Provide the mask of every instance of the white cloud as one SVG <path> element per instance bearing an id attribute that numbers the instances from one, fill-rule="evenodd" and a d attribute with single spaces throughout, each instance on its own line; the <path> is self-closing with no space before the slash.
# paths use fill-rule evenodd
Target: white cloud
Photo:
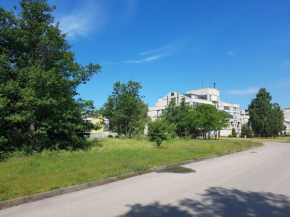
<path id="1" fill-rule="evenodd" d="M 234 90 L 228 91 L 229 94 L 236 95 L 243 95 L 254 94 L 258 92 L 259 90 L 259 88 L 251 87 L 253 88 L 249 88 L 241 90 Z"/>
<path id="2" fill-rule="evenodd" d="M 162 55 L 158 55 L 149 57 L 139 60 L 130 60 L 123 62 L 126 63 L 141 63 L 153 61 L 162 57 Z"/>
<path id="3" fill-rule="evenodd" d="M 78 36 L 86 36 L 90 34 L 95 31 L 98 31 L 104 27 L 107 22 L 108 18 L 106 15 L 107 14 L 104 5 L 99 2 L 98 3 L 91 1 L 87 1 L 83 2 L 83 6 L 78 8 L 70 13 L 64 16 L 60 17 L 60 28 L 65 34 L 66 32 L 68 37 L 74 39 Z"/>
<path id="4" fill-rule="evenodd" d="M 226 52 L 228 53 L 227 54 L 231 56 L 232 54 L 233 56 L 234 52 L 230 50 Z"/>
<path id="5" fill-rule="evenodd" d="M 150 50 L 142 52 L 137 55 L 139 55 L 141 56 L 150 54 L 155 53 L 161 53 L 163 56 L 170 55 L 178 51 L 183 47 L 184 43 L 185 42 L 179 41 L 178 42 L 174 42 L 170 43 L 165 46 Z"/>

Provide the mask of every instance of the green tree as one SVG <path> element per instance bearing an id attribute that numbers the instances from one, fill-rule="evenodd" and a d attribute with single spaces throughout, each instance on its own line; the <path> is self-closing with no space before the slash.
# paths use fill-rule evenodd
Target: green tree
<path id="1" fill-rule="evenodd" d="M 241 128 L 241 136 L 243 139 L 246 135 L 246 138 L 251 138 L 254 132 L 253 131 L 247 124 L 243 124 Z"/>
<path id="2" fill-rule="evenodd" d="M 188 116 L 190 110 L 192 110 L 192 108 L 188 105 L 186 103 L 184 98 L 182 98 L 180 104 L 181 105 L 176 105 L 175 99 L 172 99 L 169 104 L 165 109 L 165 110 L 162 114 L 162 118 L 166 120 L 169 124 L 171 124 L 175 125 L 176 129 L 176 132 L 177 136 L 182 137 L 186 136 L 189 132 L 188 131 L 188 127 L 189 123 Z"/>
<path id="3" fill-rule="evenodd" d="M 278 136 L 278 133 L 282 131 L 283 127 L 283 121 L 284 119 L 283 112 L 277 103 L 271 103 L 272 97 L 269 92 L 267 92 L 265 88 L 261 88 L 256 96 L 251 102 L 249 106 L 249 117 L 250 115 L 249 123 L 256 135 L 268 137 L 271 136 Z"/>
<path id="4" fill-rule="evenodd" d="M 150 141 L 156 142 L 157 146 L 159 147 L 163 141 L 170 139 L 173 135 L 175 130 L 173 125 L 171 125 L 163 119 L 159 118 L 152 122 L 149 122 L 148 127 L 148 136 Z"/>
<path id="5" fill-rule="evenodd" d="M 65 36 L 59 28 L 58 23 L 54 23 L 54 19 L 51 14 L 55 7 L 50 7 L 46 0 L 21 0 L 18 12 L 12 11 L 7 11 L 0 6 L 0 151 L 3 153 L 25 148 L 36 150 L 41 150 L 45 148 L 65 148 L 69 147 L 76 148 L 82 147 L 85 143 L 85 139 L 82 134 L 93 126 L 83 123 L 82 114 L 88 107 L 93 108 L 92 102 L 87 102 L 75 100 L 78 86 L 87 82 L 96 73 L 101 69 L 99 65 L 90 64 L 85 67 L 82 66 L 75 61 L 74 53 L 70 51 L 70 46 L 66 41 Z"/>
<path id="6" fill-rule="evenodd" d="M 208 134 L 208 138 L 210 138 L 210 135 L 211 131 L 215 130 L 219 119 L 218 111 L 216 107 L 212 105 L 205 104 L 201 104 L 197 106 L 196 111 L 197 126 L 202 133 L 203 134 L 203 138 L 206 139 Z"/>
<path id="7" fill-rule="evenodd" d="M 283 111 L 279 105 L 278 103 L 273 103 L 272 107 L 271 118 L 271 130 L 272 136 L 276 137 L 277 136 L 278 136 L 280 132 L 282 135 L 282 131 L 285 129 L 284 124 L 284 115 Z"/>
<path id="8" fill-rule="evenodd" d="M 220 130 L 221 130 L 229 125 L 230 115 L 227 113 L 223 111 L 220 111 L 216 110 L 215 112 L 216 114 L 214 115 L 215 119 L 214 119 L 215 121 L 213 127 L 214 132 L 215 130 L 215 139 L 219 138 L 220 136 Z"/>
<path id="9" fill-rule="evenodd" d="M 237 137 L 237 134 L 235 128 L 232 128 L 232 131 L 231 136 L 233 137 Z"/>
<path id="10" fill-rule="evenodd" d="M 143 96 L 140 96 L 139 91 L 142 87 L 140 83 L 132 81 L 127 82 L 129 83 L 124 83 L 116 82 L 114 85 L 112 94 L 108 98 L 107 102 L 103 106 L 100 111 L 100 114 L 104 117 L 109 119 L 110 125 L 110 129 L 116 132 L 120 135 L 130 135 L 139 134 L 143 133 L 145 125 L 148 119 L 147 116 L 148 107 L 142 100 Z"/>

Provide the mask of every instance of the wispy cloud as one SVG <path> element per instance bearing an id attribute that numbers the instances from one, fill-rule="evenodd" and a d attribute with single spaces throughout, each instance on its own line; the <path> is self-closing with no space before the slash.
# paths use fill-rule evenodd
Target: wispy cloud
<path id="1" fill-rule="evenodd" d="M 290 61 L 285 61 L 287 62 L 284 62 L 280 65 L 284 68 L 290 68 Z"/>
<path id="2" fill-rule="evenodd" d="M 183 47 L 184 43 L 182 42 L 176 42 L 172 43 L 169 43 L 168 45 L 154 49 L 145 51 L 138 54 L 139 58 L 138 57 L 124 61 L 118 62 L 107 61 L 102 64 L 112 64 L 129 63 L 134 64 L 150 62 L 158 59 L 163 58 L 177 52 L 178 51 Z M 143 59 L 138 59 L 141 58 Z"/>
<path id="3" fill-rule="evenodd" d="M 158 59 L 162 57 L 168 56 L 180 50 L 182 47 L 184 43 L 182 42 L 175 42 L 173 43 L 169 43 L 168 45 L 154 49 L 150 50 L 144 51 L 138 54 L 139 56 L 143 56 L 152 55 L 150 56 L 142 59 L 134 60 L 136 59 L 124 61 L 124 63 L 141 63 L 150 62 Z"/>
<path id="4" fill-rule="evenodd" d="M 83 3 L 82 1 L 82 6 L 74 10 L 69 14 L 61 16 L 60 19 L 60 29 L 65 33 L 67 33 L 68 38 L 74 39 L 78 36 L 86 36 L 92 33 L 100 30 L 104 27 L 108 20 L 108 18 L 106 10 L 102 2 L 98 1 L 98 3 L 94 1 L 84 1 Z"/>
<path id="5" fill-rule="evenodd" d="M 231 56 L 232 55 L 235 53 L 231 50 L 230 50 L 226 52 L 228 53 L 227 54 Z"/>
<path id="6" fill-rule="evenodd" d="M 236 95 L 245 95 L 257 93 L 259 90 L 259 88 L 253 87 L 251 88 L 249 88 L 241 90 L 234 90 L 228 91 L 229 94 Z"/>
<path id="7" fill-rule="evenodd" d="M 153 61 L 158 59 L 162 57 L 162 55 L 155 55 L 157 56 L 152 56 L 139 60 L 130 60 L 123 62 L 126 63 L 141 63 Z"/>
<path id="8" fill-rule="evenodd" d="M 143 56 L 144 55 L 152 54 L 156 53 L 161 54 L 164 56 L 170 55 L 178 51 L 184 46 L 184 42 L 182 41 L 177 41 L 179 42 L 174 42 L 170 43 L 165 46 L 149 50 L 145 51 L 142 52 L 137 55 Z"/>

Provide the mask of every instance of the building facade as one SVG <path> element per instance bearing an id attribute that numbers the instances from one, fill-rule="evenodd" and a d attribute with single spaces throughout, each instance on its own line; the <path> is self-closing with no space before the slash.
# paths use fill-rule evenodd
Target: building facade
<path id="1" fill-rule="evenodd" d="M 241 127 L 240 108 L 239 104 L 231 103 L 220 101 L 220 90 L 213 88 L 203 88 L 201 89 L 188 91 L 184 94 L 176 92 L 171 92 L 162 98 L 160 98 L 154 107 L 150 107 L 148 112 L 148 116 L 153 120 L 154 120 L 160 116 L 167 106 L 172 99 L 175 99 L 177 105 L 179 105 L 182 99 L 185 99 L 186 104 L 190 105 L 194 108 L 200 104 L 207 104 L 215 106 L 219 111 L 224 111 L 230 115 L 230 122 L 228 127 L 220 131 L 220 136 L 229 136 L 232 132 L 232 128 L 236 128 L 235 129 L 238 135 L 241 133 Z"/>
<path id="2" fill-rule="evenodd" d="M 286 126 L 286 130 L 285 130 L 287 135 L 290 135 L 290 107 L 285 107 L 284 112 L 284 125 Z"/>
<path id="3" fill-rule="evenodd" d="M 243 124 L 247 124 L 249 121 L 249 111 L 245 109 L 244 109 L 240 111 L 240 117 L 242 126 Z"/>

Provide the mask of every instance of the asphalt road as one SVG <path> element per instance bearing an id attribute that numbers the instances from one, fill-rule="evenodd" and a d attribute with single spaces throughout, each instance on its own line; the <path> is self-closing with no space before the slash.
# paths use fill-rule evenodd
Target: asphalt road
<path id="1" fill-rule="evenodd" d="M 0 211 L 0 217 L 97 217 L 105 217 L 109 216 L 120 217 L 147 217 L 151 216 L 174 217 L 211 217 L 215 216 L 232 217 L 266 217 L 271 216 L 290 217 L 290 143 L 267 143 L 265 146 L 230 155 L 190 164 L 184 166 L 197 171 L 193 173 L 185 173 L 181 174 L 168 172 L 156 173 L 151 173 L 105 185 L 48 199 L 7 209 Z"/>

